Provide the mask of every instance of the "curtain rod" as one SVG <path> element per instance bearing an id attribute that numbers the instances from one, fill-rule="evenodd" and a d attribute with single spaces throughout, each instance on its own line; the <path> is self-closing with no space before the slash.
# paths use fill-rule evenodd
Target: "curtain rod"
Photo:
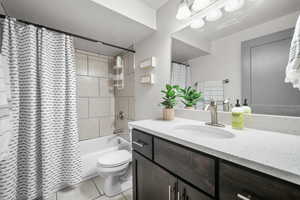
<path id="1" fill-rule="evenodd" d="M 33 25 L 40 28 L 45 28 L 49 30 L 61 33 L 68 35 L 85 40 L 92 42 L 99 43 L 101 43 L 103 45 L 115 48 L 124 50 L 129 52 L 136 53 L 136 51 L 134 50 L 122 47 L 102 41 L 94 39 L 79 35 L 71 33 L 56 29 L 39 24 L 34 23 L 30 22 L 20 19 L 15 19 L 18 21 L 25 24 Z M 0 14 L 0 18 L 4 18 L 9 17 L 6 15 Z"/>
<path id="2" fill-rule="evenodd" d="M 172 61 L 172 63 L 183 65 L 186 65 L 184 66 L 190 67 L 190 65 L 188 64 L 183 63 L 175 61 Z"/>

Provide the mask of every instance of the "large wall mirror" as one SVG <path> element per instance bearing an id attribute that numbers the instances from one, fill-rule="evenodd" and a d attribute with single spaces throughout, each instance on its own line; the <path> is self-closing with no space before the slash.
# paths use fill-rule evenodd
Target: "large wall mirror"
<path id="1" fill-rule="evenodd" d="M 288 1 L 246 0 L 242 8 L 234 12 L 227 12 L 221 7 L 222 16 L 213 22 L 206 19 L 205 9 L 192 19 L 191 23 L 200 17 L 203 21 L 198 26 L 188 25 L 172 35 L 172 54 L 171 83 L 178 85 L 183 88 L 190 86 L 201 92 L 203 97 L 194 108 L 204 111 L 212 98 L 217 102 L 219 111 L 230 111 L 230 107 L 234 106 L 237 99 L 242 103 L 246 98 L 249 105 L 252 107 L 253 113 L 262 114 L 293 116 L 300 117 L 300 90 L 295 88 L 289 83 L 285 83 L 285 72 L 288 62 L 291 43 L 297 19 L 300 13 L 300 1 L 294 0 Z M 184 105 L 179 105 L 178 108 L 184 108 Z"/>

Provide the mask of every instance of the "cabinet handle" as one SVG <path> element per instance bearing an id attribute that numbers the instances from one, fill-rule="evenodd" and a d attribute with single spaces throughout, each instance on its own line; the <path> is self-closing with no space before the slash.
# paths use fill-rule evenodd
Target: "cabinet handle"
<path id="1" fill-rule="evenodd" d="M 168 197 L 170 197 L 167 199 L 171 200 L 171 190 L 172 188 L 169 184 L 168 190 L 169 188 L 168 192 L 169 192 L 168 196 L 169 195 Z"/>
<path id="2" fill-rule="evenodd" d="M 140 142 L 132 141 L 132 143 L 140 147 L 141 148 L 142 148 L 146 145 Z"/>
<path id="3" fill-rule="evenodd" d="M 251 194 L 250 196 L 249 194 L 247 197 L 239 193 L 237 195 L 238 199 L 243 200 L 251 200 L 252 198 Z"/>
<path id="4" fill-rule="evenodd" d="M 180 200 L 180 192 L 177 192 L 177 200 Z"/>

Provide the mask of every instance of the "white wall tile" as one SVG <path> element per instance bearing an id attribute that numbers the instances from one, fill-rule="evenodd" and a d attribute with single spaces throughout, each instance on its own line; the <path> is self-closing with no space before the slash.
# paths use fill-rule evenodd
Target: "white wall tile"
<path id="1" fill-rule="evenodd" d="M 85 76 L 79 76 L 78 79 L 78 96 L 81 97 L 92 97 L 99 96 L 99 85 L 98 78 L 91 77 Z"/>
<path id="2" fill-rule="evenodd" d="M 128 74 L 130 75 L 125 75 L 124 86 L 124 88 L 119 90 L 117 88 L 116 93 L 116 95 L 119 96 L 124 96 L 128 97 L 130 96 L 134 96 L 134 83 L 135 79 L 134 78 L 134 74 Z"/>
<path id="3" fill-rule="evenodd" d="M 135 101 L 134 97 L 130 97 L 129 100 L 129 106 L 128 113 L 128 117 L 130 120 L 134 120 L 135 118 Z"/>
<path id="4" fill-rule="evenodd" d="M 98 119 L 79 119 L 79 132 L 80 140 L 92 139 L 95 138 L 99 137 L 99 126 Z"/>
<path id="5" fill-rule="evenodd" d="M 105 97 L 112 97 L 114 95 L 114 91 L 113 84 L 112 80 L 105 78 L 101 78 L 99 79 L 100 91 L 100 96 Z"/>
<path id="6" fill-rule="evenodd" d="M 116 129 L 121 129 L 128 130 L 128 122 L 130 122 L 126 119 L 122 119 L 124 120 L 117 119 L 116 122 Z"/>
<path id="7" fill-rule="evenodd" d="M 91 76 L 104 77 L 108 78 L 108 62 L 107 58 L 105 61 L 105 59 L 92 56 L 89 56 L 88 59 L 88 74 Z"/>
<path id="8" fill-rule="evenodd" d="M 88 113 L 89 109 L 88 108 L 88 98 L 80 98 L 79 97 L 77 106 L 78 112 L 78 117 L 81 118 L 88 118 Z"/>
<path id="9" fill-rule="evenodd" d="M 77 77 L 78 93 L 78 103 L 77 108 L 79 120 L 79 127 L 80 139 L 83 140 L 95 138 L 106 135 L 112 134 L 114 128 L 115 106 L 114 89 L 112 85 L 112 82 L 109 78 L 109 73 L 112 73 L 112 66 L 112 57 L 103 56 L 94 54 L 91 54 L 87 52 L 79 52 L 79 50 L 76 54 L 76 62 L 78 78 Z"/>
<path id="10" fill-rule="evenodd" d="M 113 97 L 111 98 L 110 99 L 110 103 L 111 107 L 110 110 L 110 114 L 111 116 L 115 116 L 116 112 L 115 114 L 116 108 L 116 102 L 115 104 L 116 99 L 117 98 Z"/>
<path id="11" fill-rule="evenodd" d="M 88 63 L 87 56 L 83 54 L 77 53 L 76 54 L 76 64 L 77 74 L 80 75 L 87 75 L 88 73 Z"/>
<path id="12" fill-rule="evenodd" d="M 119 97 L 117 101 L 118 102 L 117 113 L 117 114 L 121 111 L 123 111 L 125 116 L 125 118 L 127 118 L 128 120 L 129 114 L 129 98 L 127 97 Z"/>
<path id="13" fill-rule="evenodd" d="M 89 116 L 92 117 L 101 117 L 110 116 L 111 113 L 110 112 L 111 105 L 110 104 L 110 98 L 90 98 L 89 101 Z"/>
<path id="14" fill-rule="evenodd" d="M 112 135 L 115 128 L 115 124 L 114 117 L 103 117 L 99 119 L 100 123 L 100 136 L 103 136 Z"/>

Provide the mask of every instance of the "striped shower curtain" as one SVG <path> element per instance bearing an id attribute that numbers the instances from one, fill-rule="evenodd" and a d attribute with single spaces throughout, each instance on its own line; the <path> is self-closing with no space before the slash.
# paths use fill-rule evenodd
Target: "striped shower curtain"
<path id="1" fill-rule="evenodd" d="M 3 23 L 3 33 L 1 54 L 7 58 L 9 65 L 11 96 L 11 126 L 12 138 L 9 145 L 9 154 L 5 160 L 0 161 L 0 200 L 21 200 L 48 199 L 52 193 L 62 187 L 79 183 L 80 181 L 80 168 L 81 164 L 80 160 L 78 144 L 77 116 L 76 109 L 76 76 L 74 60 L 74 54 L 73 39 L 69 36 L 33 26 L 21 24 L 12 18 L 7 18 Z"/>

